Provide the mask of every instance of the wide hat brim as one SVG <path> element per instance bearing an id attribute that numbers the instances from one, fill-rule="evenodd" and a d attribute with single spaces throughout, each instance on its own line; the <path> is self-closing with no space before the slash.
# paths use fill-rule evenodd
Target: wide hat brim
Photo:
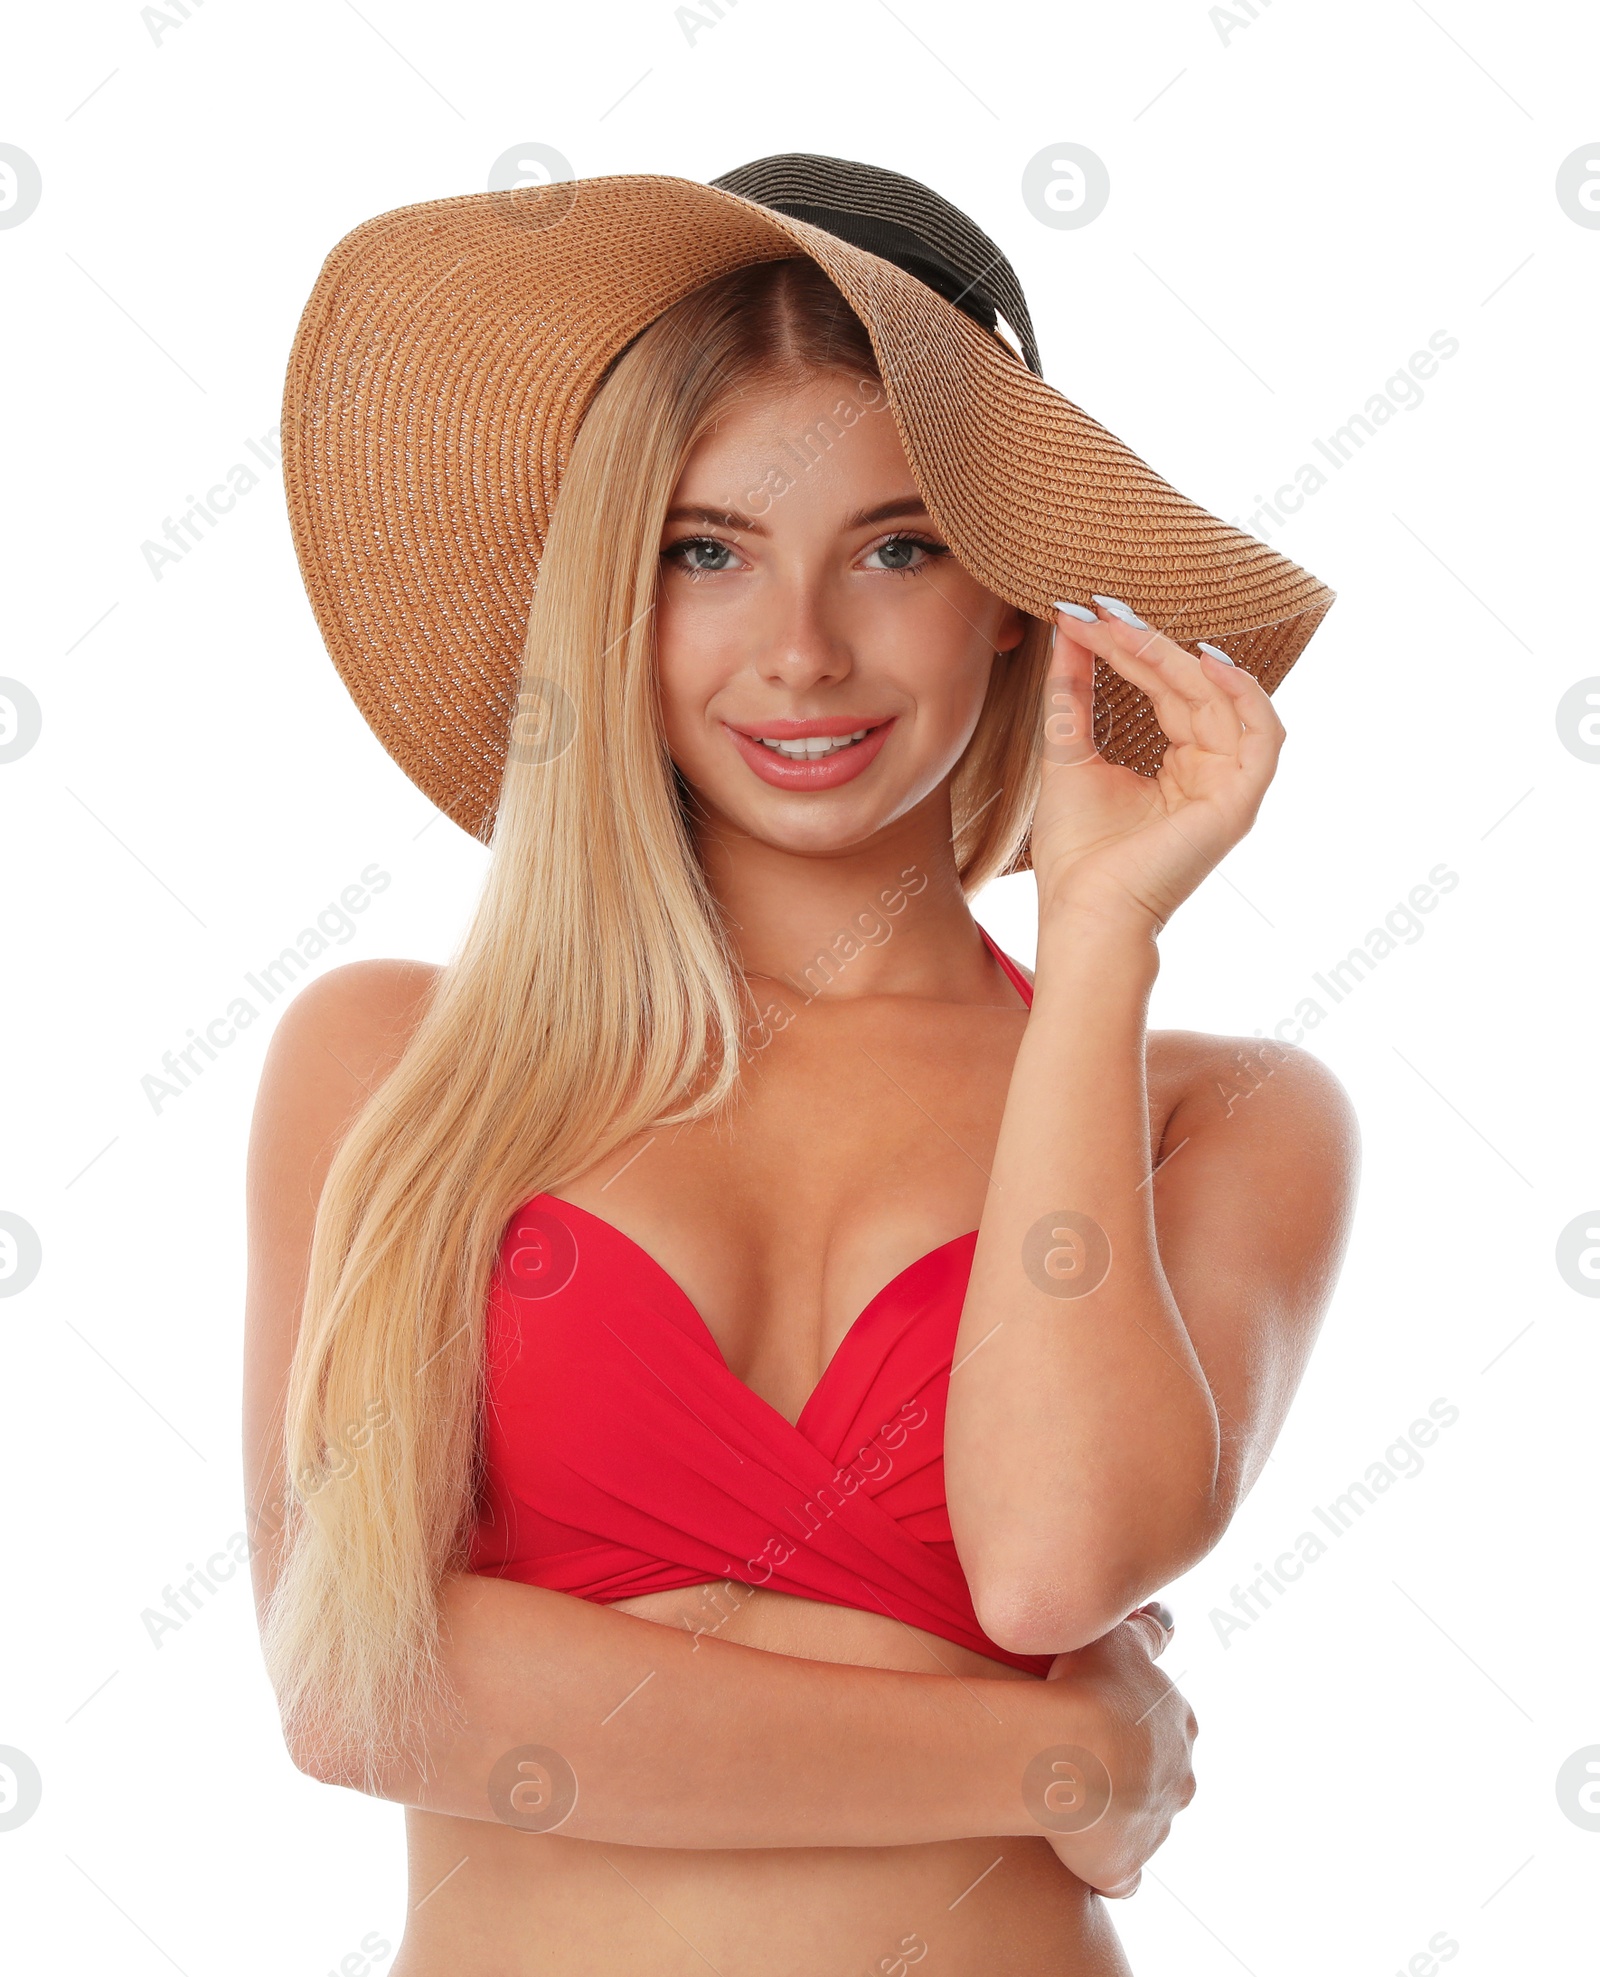
<path id="1" fill-rule="evenodd" d="M 330 252 L 303 312 L 288 365 L 281 425 L 286 498 L 296 552 L 318 626 L 347 688 L 387 751 L 418 787 L 468 833 L 489 842 L 516 704 L 523 641 L 549 520 L 579 425 L 608 364 L 651 321 L 704 282 L 746 265 L 805 253 L 833 280 L 868 330 L 906 458 L 932 519 L 968 572 L 1012 606 L 1047 620 L 1053 601 L 1113 594 L 1178 643 L 1214 642 L 1272 693 L 1333 603 L 1334 592 L 1282 554 L 1188 500 L 1106 429 L 1032 371 L 1005 343 L 901 267 L 818 228 L 698 181 L 654 175 L 595 178 L 440 199 L 390 211 L 358 225 Z M 1107 760 L 1154 775 L 1166 743 L 1146 695 L 1096 662 L 1096 740 Z"/>

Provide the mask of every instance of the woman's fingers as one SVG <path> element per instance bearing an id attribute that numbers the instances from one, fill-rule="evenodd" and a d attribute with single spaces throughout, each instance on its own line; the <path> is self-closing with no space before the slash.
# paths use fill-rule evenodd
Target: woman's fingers
<path id="1" fill-rule="evenodd" d="M 1217 754 L 1233 755 L 1242 729 L 1236 698 L 1225 691 L 1215 674 L 1230 670 L 1200 658 L 1154 629 L 1141 629 L 1112 620 L 1122 654 L 1131 666 L 1142 663 L 1153 670 L 1157 685 L 1144 687 L 1166 732 L 1170 723 L 1184 730 L 1171 736 L 1175 740 L 1186 740 Z"/>
<path id="2" fill-rule="evenodd" d="M 1085 620 L 1058 603 L 1056 607 L 1056 627 L 1090 646 L 1097 655 L 1114 664 L 1152 696 L 1159 692 L 1170 697 L 1186 685 L 1186 700 L 1199 700 L 1209 691 L 1209 677 L 1201 669 L 1199 659 L 1143 621 L 1136 624 L 1101 605 L 1098 616 Z"/>
<path id="3" fill-rule="evenodd" d="M 1204 662 L 1220 689 L 1231 698 L 1242 730 L 1236 751 L 1242 766 L 1251 771 L 1265 770 L 1275 759 L 1286 737 L 1286 731 L 1264 689 L 1249 675 L 1229 662 L 1216 660 L 1207 654 Z"/>
<path id="4" fill-rule="evenodd" d="M 1094 756 L 1093 713 L 1094 651 L 1080 640 L 1055 638 L 1047 684 L 1041 751 L 1044 761 L 1059 766 L 1073 766 Z"/>
<path id="5" fill-rule="evenodd" d="M 1218 676 L 1230 669 L 1198 657 L 1151 627 L 1131 624 L 1108 611 L 1091 623 L 1057 607 L 1057 631 L 1084 645 L 1147 694 L 1167 739 L 1175 743 L 1194 743 L 1215 753 L 1232 754 L 1241 733 L 1240 695 L 1226 690 Z"/>

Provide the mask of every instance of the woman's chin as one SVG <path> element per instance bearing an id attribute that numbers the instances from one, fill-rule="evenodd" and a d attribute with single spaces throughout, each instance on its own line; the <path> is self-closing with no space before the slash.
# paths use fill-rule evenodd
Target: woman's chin
<path id="1" fill-rule="evenodd" d="M 776 850 L 803 857 L 825 857 L 859 849 L 908 806 L 883 790 L 859 789 L 848 783 L 836 789 L 805 792 L 772 790 L 745 771 L 742 782 L 732 785 L 722 776 L 701 780 L 680 764 L 680 771 L 691 792 L 693 828 L 702 841 L 720 836 L 750 839 Z"/>
<path id="2" fill-rule="evenodd" d="M 737 831 L 771 850 L 798 858 L 821 859 L 844 857 L 862 850 L 886 827 L 889 819 L 875 809 L 864 814 L 796 819 L 793 815 L 773 815 L 764 811 L 750 812 L 733 820 Z"/>

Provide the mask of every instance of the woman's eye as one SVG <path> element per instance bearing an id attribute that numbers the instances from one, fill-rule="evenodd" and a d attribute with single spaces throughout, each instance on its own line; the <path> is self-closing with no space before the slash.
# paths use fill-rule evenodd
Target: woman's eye
<path id="1" fill-rule="evenodd" d="M 715 573 L 731 567 L 733 552 L 730 545 L 716 538 L 693 538 L 682 540 L 670 546 L 665 553 L 666 558 L 692 574 Z"/>
<path id="2" fill-rule="evenodd" d="M 907 572 L 922 566 L 926 561 L 949 553 L 944 545 L 915 536 L 903 535 L 889 538 L 875 546 L 867 553 L 869 564 L 872 558 L 882 559 L 875 567 L 893 572 Z"/>

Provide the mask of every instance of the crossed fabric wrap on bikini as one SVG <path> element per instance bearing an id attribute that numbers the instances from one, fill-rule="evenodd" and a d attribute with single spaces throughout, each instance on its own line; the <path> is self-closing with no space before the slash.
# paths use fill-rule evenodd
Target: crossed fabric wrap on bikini
<path id="1" fill-rule="evenodd" d="M 486 1343 L 483 1469 L 468 1569 L 604 1602 L 728 1580 L 885 1615 L 1040 1676 L 1052 1658 L 1005 1651 L 980 1628 L 951 1534 L 944 1487 L 944 1419 L 953 1350 L 978 1232 L 970 1231 L 924 1254 L 886 1284 L 856 1318 L 793 1424 L 734 1375 L 694 1303 L 659 1262 L 610 1222 L 551 1194 L 536 1195 L 510 1219 L 490 1286 Z M 1032 1000 L 1026 979 L 989 943 L 1026 1002 Z"/>

